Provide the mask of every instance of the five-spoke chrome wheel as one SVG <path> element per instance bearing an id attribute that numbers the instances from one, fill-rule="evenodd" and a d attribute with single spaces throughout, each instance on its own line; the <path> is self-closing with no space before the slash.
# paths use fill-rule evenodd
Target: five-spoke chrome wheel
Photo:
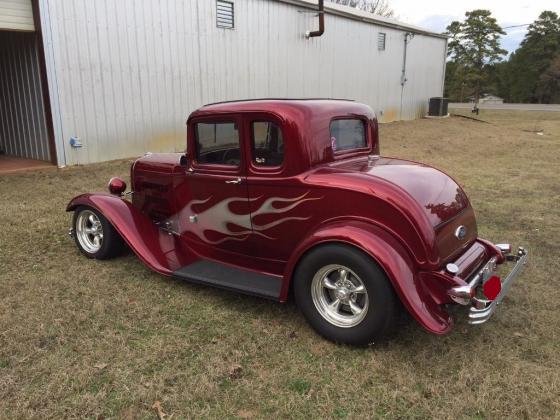
<path id="1" fill-rule="evenodd" d="M 369 301 L 367 290 L 361 278 L 346 266 L 336 264 L 332 264 L 323 267 L 317 271 L 312 280 L 311 285 L 311 296 L 314 304 L 317 310 L 323 318 L 332 324 L 339 327 L 348 328 L 358 325 L 365 317 L 368 311 Z"/>
<path id="2" fill-rule="evenodd" d="M 73 226 L 71 233 L 74 237 L 75 242 L 81 252 L 87 257 L 102 260 L 119 256 L 126 247 L 121 236 L 103 214 L 102 212 L 91 207 L 84 206 L 80 206 L 74 209 Z"/>
<path id="3" fill-rule="evenodd" d="M 75 227 L 75 234 L 78 241 L 82 248 L 87 252 L 93 255 L 101 249 L 103 242 L 103 228 L 101 222 L 96 214 L 92 211 L 87 209 L 81 211 L 77 216 Z"/>
<path id="4" fill-rule="evenodd" d="M 335 342 L 359 345 L 370 344 L 384 335 L 391 329 L 396 313 L 396 299 L 390 282 L 384 272 L 372 258 L 355 247 L 336 243 L 319 245 L 308 251 L 298 264 L 293 280 L 294 296 L 298 306 L 307 320 L 318 333 Z"/>

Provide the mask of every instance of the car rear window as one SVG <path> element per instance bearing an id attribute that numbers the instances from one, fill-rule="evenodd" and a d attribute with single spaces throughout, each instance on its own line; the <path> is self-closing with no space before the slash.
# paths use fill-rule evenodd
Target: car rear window
<path id="1" fill-rule="evenodd" d="M 331 144 L 334 151 L 340 151 L 363 148 L 367 146 L 366 131 L 364 122 L 359 119 L 336 119 L 331 122 L 330 126 Z"/>
<path id="2" fill-rule="evenodd" d="M 284 148 L 282 132 L 279 126 L 271 122 L 263 121 L 259 121 L 252 124 L 252 143 L 253 163 L 257 166 L 267 166 L 272 167 L 282 165 L 284 154 Z"/>

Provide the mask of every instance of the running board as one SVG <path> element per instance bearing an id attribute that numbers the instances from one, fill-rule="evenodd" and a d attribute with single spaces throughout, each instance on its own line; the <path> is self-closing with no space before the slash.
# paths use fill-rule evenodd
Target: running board
<path id="1" fill-rule="evenodd" d="M 282 283 L 282 278 L 277 276 L 263 274 L 252 271 L 237 268 L 208 260 L 199 260 L 173 272 L 173 276 L 190 281 L 194 283 L 209 285 L 225 289 L 276 300 L 279 300 Z"/>

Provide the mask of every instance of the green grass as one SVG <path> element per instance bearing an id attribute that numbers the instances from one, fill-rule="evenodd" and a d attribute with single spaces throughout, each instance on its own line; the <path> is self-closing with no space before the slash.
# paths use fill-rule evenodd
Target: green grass
<path id="1" fill-rule="evenodd" d="M 427 162 L 446 170 L 464 186 L 476 210 L 480 235 L 497 242 L 508 241 L 528 247 L 531 261 L 498 312 L 486 326 L 470 327 L 460 315 L 455 330 L 443 337 L 429 335 L 413 323 L 404 326 L 389 341 L 367 348 L 339 347 L 320 338 L 309 328 L 292 303 L 283 305 L 169 279 L 148 271 L 133 254 L 107 262 L 86 260 L 67 236 L 71 216 L 63 211 L 71 197 L 81 192 L 103 190 L 110 175 L 128 177 L 130 161 L 124 161 L 0 177 L 0 418 L 55 417 L 155 418 L 154 401 L 160 401 L 164 412 L 175 417 L 310 417 L 333 418 L 381 417 L 396 418 L 559 418 L 560 412 L 560 314 L 558 300 L 560 193 L 558 170 L 560 159 L 560 113 L 484 111 L 478 116 L 491 124 L 457 118 L 392 123 L 381 126 L 381 153 Z"/>

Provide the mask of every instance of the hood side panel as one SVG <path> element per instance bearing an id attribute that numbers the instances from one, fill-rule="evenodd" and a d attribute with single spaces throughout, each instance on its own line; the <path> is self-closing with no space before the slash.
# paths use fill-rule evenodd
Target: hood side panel
<path id="1" fill-rule="evenodd" d="M 132 168 L 131 178 L 134 189 L 132 200 L 135 207 L 155 221 L 163 221 L 168 219 L 174 212 L 174 174 L 179 173 L 181 167 L 179 164 L 181 154 L 175 153 L 163 154 L 150 154 L 136 160 Z"/>

